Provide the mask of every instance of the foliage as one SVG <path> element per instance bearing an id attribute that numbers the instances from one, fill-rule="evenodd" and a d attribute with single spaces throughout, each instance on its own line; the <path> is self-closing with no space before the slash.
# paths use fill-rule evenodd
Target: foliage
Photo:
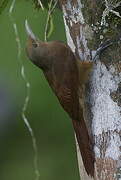
<path id="1" fill-rule="evenodd" d="M 50 0 L 41 0 L 42 5 L 47 9 L 49 9 Z M 35 5 L 35 8 L 40 9 L 41 8 L 40 4 L 38 0 L 32 0 Z M 54 5 L 55 1 L 56 0 L 53 0 L 52 5 Z"/>
<path id="2" fill-rule="evenodd" d="M 10 0 L 1 0 L 0 3 L 0 15 L 6 7 L 8 3 Z M 42 4 L 45 9 L 49 9 L 50 0 L 41 0 L 41 2 Z M 41 6 L 38 0 L 31 0 L 31 3 L 32 1 L 36 9 L 40 9 L 41 7 Z M 55 2 L 55 0 L 53 0 L 52 3 L 53 6 Z M 27 0 L 27 1 L 28 1 L 29 0 Z"/>
<path id="3" fill-rule="evenodd" d="M 9 1 L 10 0 L 2 0 L 0 3 L 0 15 L 2 12 L 6 7 Z"/>

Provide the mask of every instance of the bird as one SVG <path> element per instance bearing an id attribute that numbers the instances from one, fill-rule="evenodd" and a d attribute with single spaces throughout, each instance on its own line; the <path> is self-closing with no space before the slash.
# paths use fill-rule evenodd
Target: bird
<path id="1" fill-rule="evenodd" d="M 43 71 L 45 77 L 49 84 L 52 90 L 58 99 L 60 104 L 67 113 L 72 121 L 73 126 L 76 136 L 80 151 L 85 169 L 88 175 L 94 177 L 94 166 L 95 158 L 93 148 L 93 144 L 88 131 L 85 121 L 83 111 L 83 100 L 85 83 L 88 81 L 89 74 L 93 67 L 94 62 L 90 61 L 82 61 L 78 60 L 68 45 L 60 41 L 56 41 L 44 42 L 38 39 L 34 34 L 29 26 L 27 20 L 25 25 L 28 36 L 26 48 L 26 52 L 29 59 L 34 64 Z M 103 45 L 101 49 L 104 49 Z M 107 45 L 104 46 L 107 47 Z M 98 52 L 99 55 L 99 51 Z"/>

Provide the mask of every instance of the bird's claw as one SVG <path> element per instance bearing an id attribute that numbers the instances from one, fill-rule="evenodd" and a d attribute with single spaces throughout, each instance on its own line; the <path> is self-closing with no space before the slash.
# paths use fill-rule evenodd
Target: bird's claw
<path id="1" fill-rule="evenodd" d="M 108 40 L 103 43 L 101 43 L 98 49 L 97 49 L 95 54 L 93 58 L 93 61 L 95 61 L 96 57 L 99 56 L 100 56 L 100 55 L 103 51 L 104 50 L 108 47 L 112 45 L 113 43 L 113 41 L 108 39 Z"/>

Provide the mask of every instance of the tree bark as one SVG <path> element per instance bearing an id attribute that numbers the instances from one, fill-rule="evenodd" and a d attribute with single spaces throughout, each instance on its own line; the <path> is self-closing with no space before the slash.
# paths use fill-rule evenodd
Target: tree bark
<path id="1" fill-rule="evenodd" d="M 95 161 L 94 170 L 95 174 L 94 177 L 89 177 L 86 172 L 84 167 L 78 146 L 77 140 L 76 142 L 77 146 L 78 165 L 79 163 L 80 180 L 119 180 L 121 177 L 121 53 L 120 55 L 121 49 L 120 37 L 121 33 L 121 19 L 119 12 L 121 11 L 121 7 L 118 0 L 111 1 L 107 0 L 60 0 L 60 5 L 62 9 L 66 33 L 68 45 L 70 46 L 72 50 L 79 59 L 87 61 L 91 60 L 96 51 L 102 42 L 104 42 L 108 39 L 113 39 L 114 44 L 105 50 L 100 57 L 97 57 L 94 63 L 93 69 L 90 75 L 89 81 L 86 85 L 85 93 L 84 98 L 84 106 L 83 108 L 85 121 L 91 138 L 94 145 L 93 149 L 95 156 Z"/>

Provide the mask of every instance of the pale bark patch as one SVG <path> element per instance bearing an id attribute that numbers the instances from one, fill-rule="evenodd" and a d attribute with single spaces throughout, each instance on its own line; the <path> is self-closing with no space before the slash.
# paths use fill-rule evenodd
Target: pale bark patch
<path id="1" fill-rule="evenodd" d="M 96 167 L 97 171 L 96 175 L 95 180 L 115 180 L 117 179 L 115 175 L 116 173 L 116 167 L 117 163 L 116 160 L 114 160 L 110 158 L 106 158 L 102 159 L 100 158 L 96 158 Z"/>

